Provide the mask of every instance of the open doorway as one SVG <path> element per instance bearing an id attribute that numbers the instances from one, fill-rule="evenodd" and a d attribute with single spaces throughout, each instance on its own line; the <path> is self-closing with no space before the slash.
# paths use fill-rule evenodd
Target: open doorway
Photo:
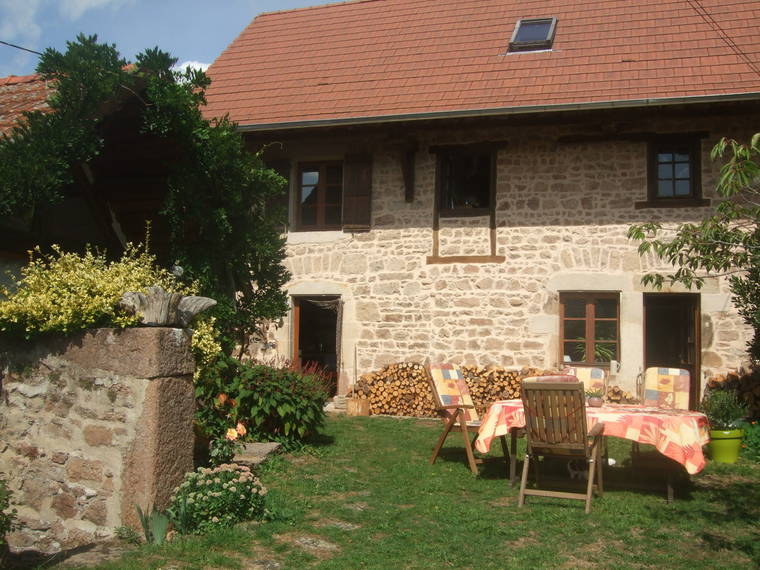
<path id="1" fill-rule="evenodd" d="M 701 391 L 700 330 L 700 294 L 666 294 L 644 294 L 645 330 L 645 368 L 656 367 L 680 368 L 688 371 L 691 379 L 690 386 L 689 407 L 694 410 L 698 404 Z"/>
<path id="2" fill-rule="evenodd" d="M 331 395 L 335 395 L 337 391 L 337 381 L 339 372 L 342 305 L 340 297 L 334 296 L 310 296 L 308 297 L 293 297 L 293 360 L 300 367 L 316 364 L 324 371 L 329 380 Z"/>

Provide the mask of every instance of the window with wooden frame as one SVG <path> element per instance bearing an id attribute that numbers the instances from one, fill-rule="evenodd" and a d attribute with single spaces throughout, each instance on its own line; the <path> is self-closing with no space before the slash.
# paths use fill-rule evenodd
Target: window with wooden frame
<path id="1" fill-rule="evenodd" d="M 600 366 L 608 366 L 611 360 L 619 360 L 620 349 L 619 342 L 619 293 L 580 292 L 560 293 L 560 331 L 561 363 L 566 364 L 584 364 Z"/>
<path id="2" fill-rule="evenodd" d="M 495 172 L 495 151 L 493 146 L 475 145 L 465 145 L 457 147 L 448 147 L 436 150 L 438 157 L 438 214 L 442 217 L 465 217 L 490 215 L 494 204 Z"/>
<path id="3" fill-rule="evenodd" d="M 647 160 L 648 182 L 648 201 L 636 203 L 637 208 L 648 207 L 689 207 L 710 205 L 710 201 L 702 198 L 701 179 L 701 145 L 699 136 L 680 135 L 658 137 L 648 142 Z"/>
<path id="4" fill-rule="evenodd" d="M 341 230 L 342 212 L 343 172 L 342 163 L 337 162 L 303 164 L 299 165 L 299 177 L 297 223 L 298 228 L 302 230 Z"/>
<path id="5" fill-rule="evenodd" d="M 347 154 L 343 161 L 315 162 L 301 163 L 298 167 L 298 176 L 295 190 L 296 230 L 305 231 L 340 230 L 353 232 L 368 231 L 371 225 L 372 181 L 372 156 L 368 154 Z"/>

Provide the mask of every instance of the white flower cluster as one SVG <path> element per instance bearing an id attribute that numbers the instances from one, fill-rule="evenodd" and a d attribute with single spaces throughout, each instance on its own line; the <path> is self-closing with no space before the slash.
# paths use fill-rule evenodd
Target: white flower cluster
<path id="1" fill-rule="evenodd" d="M 200 468 L 194 472 L 187 474 L 184 481 L 174 491 L 171 510 L 176 513 L 184 510 L 185 514 L 193 523 L 194 532 L 204 532 L 213 526 L 228 526 L 240 521 L 258 518 L 263 514 L 264 500 L 267 490 L 255 476 L 248 467 L 235 464 L 224 464 L 214 468 Z"/>

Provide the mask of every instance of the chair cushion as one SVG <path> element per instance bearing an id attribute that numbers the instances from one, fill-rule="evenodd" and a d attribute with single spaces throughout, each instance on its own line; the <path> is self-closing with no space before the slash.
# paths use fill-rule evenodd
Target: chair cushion
<path id="1" fill-rule="evenodd" d="M 604 370 L 600 368 L 590 367 L 567 367 L 560 374 L 567 375 L 572 375 L 582 382 L 583 382 L 585 390 L 597 389 L 606 390 L 605 379 L 606 374 Z"/>
<path id="2" fill-rule="evenodd" d="M 653 367 L 646 370 L 644 384 L 644 405 L 649 406 L 674 409 L 688 409 L 689 403 L 690 376 L 688 371 L 683 369 L 661 368 Z"/>
<path id="3" fill-rule="evenodd" d="M 474 406 L 467 384 L 459 368 L 452 364 L 438 364 L 430 366 L 430 373 L 438 400 L 437 404 L 440 406 L 461 405 L 466 406 Z M 464 408 L 464 415 L 468 426 L 473 422 L 479 423 L 480 419 L 474 407 Z M 449 418 L 453 412 L 448 410 L 443 411 Z"/>

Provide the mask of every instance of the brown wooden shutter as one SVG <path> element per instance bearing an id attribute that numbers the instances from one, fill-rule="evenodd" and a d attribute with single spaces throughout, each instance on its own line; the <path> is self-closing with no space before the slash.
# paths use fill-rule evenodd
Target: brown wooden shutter
<path id="1" fill-rule="evenodd" d="M 372 180 L 372 156 L 368 154 L 351 154 L 345 156 L 343 178 L 344 182 L 342 215 L 343 221 L 343 231 L 369 231 L 371 226 L 371 202 Z"/>

